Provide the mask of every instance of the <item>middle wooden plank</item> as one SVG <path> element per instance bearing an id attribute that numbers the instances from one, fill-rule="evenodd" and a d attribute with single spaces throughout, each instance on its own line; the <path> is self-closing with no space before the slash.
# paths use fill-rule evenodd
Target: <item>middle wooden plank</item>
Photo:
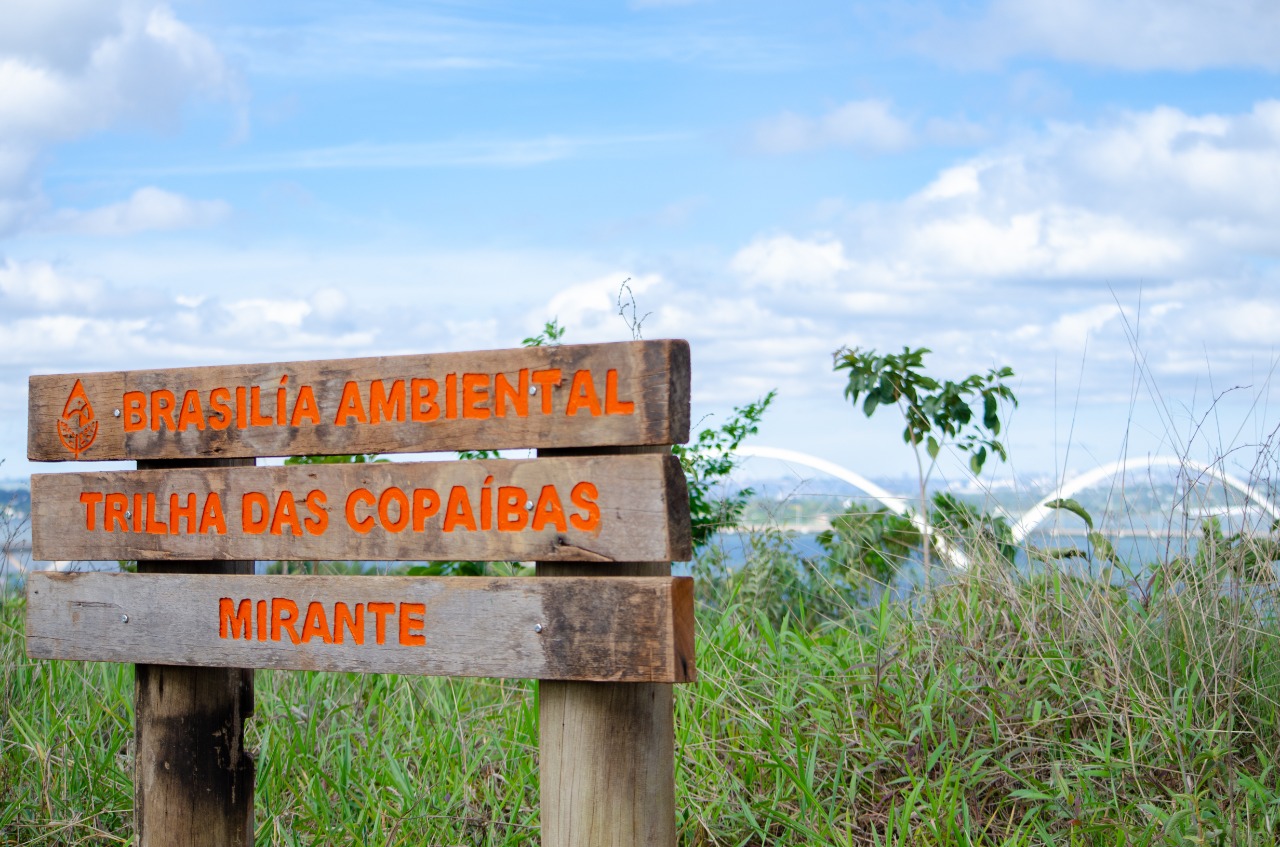
<path id="1" fill-rule="evenodd" d="M 401 463 L 381 463 L 43 474 L 31 476 L 33 558 L 42 561 L 208 559 L 407 561 L 452 560 L 628 561 L 637 559 L 686 560 L 691 556 L 687 487 L 677 459 L 669 455 Z"/>

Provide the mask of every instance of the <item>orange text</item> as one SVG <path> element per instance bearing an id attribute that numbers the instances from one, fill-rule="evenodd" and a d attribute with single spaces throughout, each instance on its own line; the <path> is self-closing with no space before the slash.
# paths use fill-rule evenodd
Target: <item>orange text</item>
<path id="1" fill-rule="evenodd" d="M 318 601 L 310 601 L 304 608 L 292 599 L 279 597 L 255 600 L 224 597 L 219 600 L 218 623 L 220 638 L 279 642 L 285 640 L 293 644 L 305 644 L 315 640 L 325 644 L 365 644 L 371 629 L 374 643 L 384 645 L 389 637 L 402 646 L 425 646 L 425 604 L 408 602 L 394 603 L 389 602 L 347 603 L 339 601 L 328 607 Z"/>

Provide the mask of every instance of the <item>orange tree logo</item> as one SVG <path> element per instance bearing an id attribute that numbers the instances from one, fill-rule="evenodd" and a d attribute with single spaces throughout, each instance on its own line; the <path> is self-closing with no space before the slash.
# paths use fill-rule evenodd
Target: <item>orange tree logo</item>
<path id="1" fill-rule="evenodd" d="M 92 407 L 84 391 L 81 381 L 77 379 L 57 423 L 59 437 L 63 445 L 70 451 L 76 459 L 93 444 L 98 432 L 99 424 L 95 417 Z"/>

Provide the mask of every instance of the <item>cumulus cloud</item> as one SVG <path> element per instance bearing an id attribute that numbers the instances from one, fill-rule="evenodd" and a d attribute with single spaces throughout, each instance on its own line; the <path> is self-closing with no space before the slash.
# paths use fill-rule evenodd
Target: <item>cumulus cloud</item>
<path id="1" fill-rule="evenodd" d="M 165 125 L 176 120 L 182 103 L 194 94 L 237 99 L 238 86 L 212 43 L 177 19 L 167 5 L 153 0 L 120 0 L 97 2 L 70 0 L 30 3 L 17 0 L 0 0 L 0 86 L 0 213 L 0 236 L 29 223 L 47 206 L 40 189 L 38 171 L 39 158 L 50 146 L 124 122 Z"/>
<path id="2" fill-rule="evenodd" d="M 406 315 L 369 314 L 363 305 L 346 304 L 338 315 L 340 293 L 322 290 L 308 297 L 251 296 L 214 292 L 191 293 L 196 287 L 171 292 L 124 286 L 43 261 L 26 261 L 7 258 L 0 260 L 0 382 L 22 379 L 31 371 L 67 371 L 172 366 L 273 358 L 322 358 L 368 351 L 382 325 L 385 329 L 383 344 L 390 344 L 405 328 Z M 21 399 L 0 396 L 0 410 L 14 411 L 7 405 Z M 347 325 L 353 315 L 358 329 Z"/>
<path id="3" fill-rule="evenodd" d="M 1196 114 L 1170 108 L 1114 113 L 1094 123 L 1059 123 L 951 164 L 903 200 L 829 209 L 820 232 L 771 233 L 753 238 L 725 261 L 733 291 L 661 289 L 679 303 L 684 326 L 697 338 L 722 333 L 741 338 L 740 355 L 760 374 L 766 353 L 760 339 L 767 336 L 788 350 L 816 355 L 809 377 L 788 377 L 787 391 L 829 391 L 814 338 L 830 349 L 841 342 L 885 349 L 926 344 L 941 354 L 947 372 L 969 372 L 1005 362 L 1017 365 L 1025 396 L 1052 394 L 1055 363 L 1090 361 L 1084 373 L 1086 402 L 1115 399 L 1131 389 L 1134 360 L 1184 388 L 1205 377 L 1206 359 L 1221 363 L 1217 378 L 1249 385 L 1274 357 L 1274 328 L 1280 305 L 1280 239 L 1280 101 L 1263 101 L 1240 113 Z"/>
<path id="4" fill-rule="evenodd" d="M 0 300 L 14 310 L 30 308 L 43 309 L 58 307 L 68 304 L 93 305 L 98 301 L 102 286 L 100 281 L 69 276 L 59 272 L 48 262 L 21 263 L 6 258 L 0 266 Z"/>
<path id="5" fill-rule="evenodd" d="M 829 236 L 822 236 L 809 240 L 798 239 L 788 234 L 764 238 L 758 238 L 736 253 L 730 262 L 730 268 L 745 278 L 749 284 L 774 287 L 794 287 L 818 285 L 829 282 L 840 272 L 850 267 L 841 242 Z"/>
<path id="6" fill-rule="evenodd" d="M 966 19 L 949 18 L 919 39 L 925 53 L 973 65 L 989 65 L 1020 56 L 1046 56 L 1061 60 L 1129 70 L 1168 70 L 1189 71 L 1220 67 L 1251 67 L 1280 70 L 1280 6 L 1269 0 L 1104 0 L 994 0 L 977 17 Z"/>
<path id="7" fill-rule="evenodd" d="M 757 124 L 754 140 L 757 147 L 765 153 L 785 154 L 832 147 L 851 148 L 873 153 L 894 152 L 905 148 L 913 142 L 913 131 L 907 122 L 893 114 L 889 102 L 877 99 L 867 99 L 845 103 L 816 118 L 786 112 Z"/>
<path id="8" fill-rule="evenodd" d="M 814 117 L 786 111 L 757 123 L 753 131 L 752 144 L 760 152 L 778 155 L 826 149 L 849 149 L 870 154 L 897 153 L 920 143 L 942 146 L 975 146 L 990 137 L 987 127 L 963 118 L 934 117 L 923 121 L 914 121 L 896 114 L 893 105 L 887 100 L 873 98 L 847 102 Z"/>
<path id="9" fill-rule="evenodd" d="M 961 268 L 973 267 L 961 252 L 986 241 L 987 261 L 1016 272 L 1119 275 L 1176 273 L 1219 263 L 1238 253 L 1280 256 L 1280 100 L 1259 101 L 1250 111 L 1231 115 L 1193 115 L 1167 107 L 1121 114 L 1102 125 L 1058 124 L 1039 137 L 990 152 L 946 170 L 901 208 L 924 241 L 940 234 L 939 261 Z"/>
<path id="10" fill-rule="evenodd" d="M 55 21 L 67 23 L 66 10 L 58 11 L 58 4 L 40 14 L 33 41 L 0 40 L 0 77 L 7 95 L 0 103 L 0 124 L 8 141 L 41 144 L 63 140 L 105 127 L 124 117 L 162 123 L 176 118 L 176 110 L 192 92 L 231 97 L 236 87 L 221 57 L 211 43 L 178 20 L 166 4 L 136 0 L 102 4 L 115 14 L 97 13 L 90 17 L 103 25 L 87 29 L 71 40 L 61 38 L 58 27 L 43 25 Z M 6 5 L 36 6 L 12 1 Z"/>
<path id="11" fill-rule="evenodd" d="M 598 276 L 587 281 L 566 287 L 553 297 L 547 306 L 547 314 L 557 319 L 562 327 L 572 328 L 574 340 L 598 340 L 602 338 L 616 338 L 625 318 L 620 313 L 625 302 L 629 315 L 631 297 L 642 295 L 661 283 L 661 276 L 654 274 L 634 276 L 620 271 Z M 632 315 L 633 320 L 646 321 L 646 314 L 642 309 L 638 315 Z"/>
<path id="12" fill-rule="evenodd" d="M 151 230 L 169 230 L 208 227 L 225 219 L 230 214 L 230 206 L 222 201 L 199 201 L 154 187 L 145 187 L 137 190 L 125 201 L 86 211 L 60 210 L 49 223 L 50 228 L 90 235 L 128 235 Z"/>

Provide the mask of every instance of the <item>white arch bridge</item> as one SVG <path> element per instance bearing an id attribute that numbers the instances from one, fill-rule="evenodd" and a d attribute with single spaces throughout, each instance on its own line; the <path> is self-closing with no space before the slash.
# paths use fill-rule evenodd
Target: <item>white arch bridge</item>
<path id="1" fill-rule="evenodd" d="M 1241 493 L 1246 500 L 1267 513 L 1272 519 L 1280 520 L 1280 508 L 1255 487 L 1215 466 L 1176 456 L 1152 456 L 1142 458 L 1121 460 L 1101 465 L 1060 484 L 1056 489 L 1024 513 L 1012 526 L 1013 541 L 1020 542 L 1056 511 L 1047 505 L 1055 500 L 1071 498 L 1080 491 L 1118 474 L 1128 473 L 1132 469 L 1173 468 L 1189 470 L 1217 481 Z M 741 456 L 771 459 L 812 468 L 848 483 L 879 502 L 896 514 L 907 515 L 907 504 L 914 499 L 890 493 L 856 472 L 835 463 L 796 450 L 757 446 L 740 446 L 736 452 Z M 970 564 L 963 552 L 947 544 L 941 536 L 935 536 L 934 547 L 952 566 L 963 569 Z M 935 535 L 919 514 L 910 517 L 917 529 Z"/>

